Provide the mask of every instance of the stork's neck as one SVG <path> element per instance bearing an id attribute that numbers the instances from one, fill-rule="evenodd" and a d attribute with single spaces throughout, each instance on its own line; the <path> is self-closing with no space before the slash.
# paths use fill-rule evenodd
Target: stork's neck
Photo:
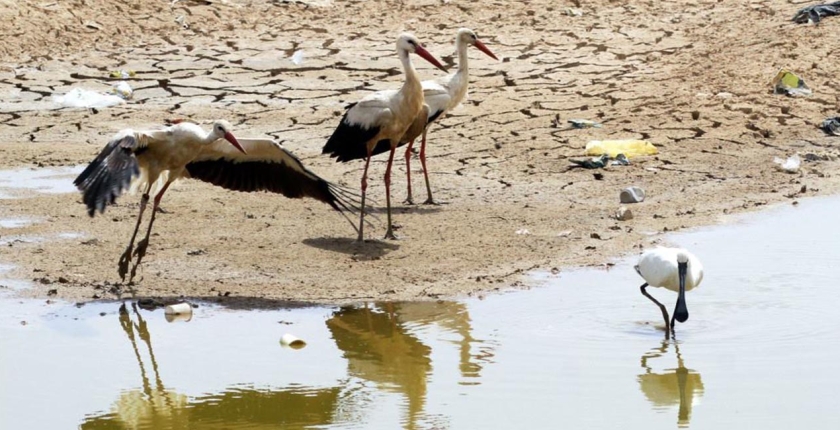
<path id="1" fill-rule="evenodd" d="M 456 47 L 458 54 L 458 69 L 457 73 L 463 75 L 464 77 L 468 76 L 469 71 L 468 60 L 468 49 L 469 45 L 466 43 L 459 37 L 456 42 Z"/>
<path id="2" fill-rule="evenodd" d="M 413 65 L 408 52 L 404 50 L 399 50 L 399 57 L 402 64 L 405 76 L 404 90 L 417 91 L 422 91 L 422 89 L 420 81 L 416 71 Z"/>

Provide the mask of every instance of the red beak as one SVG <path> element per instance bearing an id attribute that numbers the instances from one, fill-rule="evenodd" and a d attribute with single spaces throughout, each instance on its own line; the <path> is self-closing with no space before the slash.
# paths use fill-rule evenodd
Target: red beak
<path id="1" fill-rule="evenodd" d="M 421 46 L 417 46 L 415 49 L 415 53 L 419 56 L 426 60 L 444 72 L 448 72 L 446 68 L 433 56 L 424 48 Z"/>
<path id="2" fill-rule="evenodd" d="M 226 132 L 224 136 L 224 138 L 228 141 L 236 148 L 244 154 L 248 154 L 245 150 L 240 144 L 237 139 L 233 136 L 231 132 Z"/>
<path id="3" fill-rule="evenodd" d="M 479 40 L 475 40 L 474 44 L 476 47 L 487 55 L 496 60 L 498 60 L 498 59 L 486 46 Z"/>

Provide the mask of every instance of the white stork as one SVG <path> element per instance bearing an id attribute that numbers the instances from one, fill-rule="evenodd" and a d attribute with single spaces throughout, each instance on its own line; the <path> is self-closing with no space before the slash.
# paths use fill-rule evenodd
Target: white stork
<path id="1" fill-rule="evenodd" d="M 163 129 L 146 131 L 127 129 L 118 132 L 100 153 L 73 182 L 83 194 L 83 200 L 91 217 L 98 211 L 102 212 L 124 192 L 138 176 L 137 186 L 143 189 L 137 222 L 129 244 L 119 261 L 119 275 L 124 280 L 133 255 L 137 256 L 129 281 L 133 280 L 136 270 L 145 254 L 151 230 L 160 201 L 170 184 L 180 178 L 194 178 L 231 190 L 248 192 L 265 191 L 282 194 L 290 198 L 310 197 L 325 202 L 338 211 L 355 212 L 357 204 L 353 193 L 326 181 L 304 167 L 298 158 L 270 139 L 237 139 L 232 135 L 230 123 L 217 120 L 209 133 L 194 123 L 179 122 Z M 159 190 L 154 198 L 152 212 L 145 238 L 133 249 L 135 239 L 153 187 Z"/>
<path id="2" fill-rule="evenodd" d="M 407 181 L 407 203 L 413 204 L 410 171 L 410 159 L 412 147 L 415 139 L 422 134 L 421 146 L 419 156 L 424 176 L 428 197 L 424 204 L 434 204 L 429 182 L 425 153 L 426 141 L 426 134 L 429 126 L 443 115 L 460 104 L 468 92 L 469 72 L 467 48 L 472 45 L 494 59 L 499 60 L 478 38 L 475 32 L 467 28 L 462 28 L 457 31 L 455 41 L 459 59 L 457 72 L 439 79 L 423 81 L 422 85 L 424 93 L 425 106 L 400 141 L 400 146 L 409 143 L 405 153 Z"/>
<path id="3" fill-rule="evenodd" d="M 680 248 L 657 247 L 642 254 L 635 269 L 643 278 L 646 282 L 640 287 L 641 293 L 656 304 L 661 310 L 665 323 L 667 339 L 674 328 L 675 320 L 682 323 L 688 320 L 689 315 L 685 299 L 685 292 L 693 289 L 701 284 L 703 277 L 703 268 L 699 259 L 687 250 Z M 667 308 L 646 292 L 646 286 L 661 287 L 678 293 L 678 297 L 673 315 L 669 323 Z"/>
<path id="4" fill-rule="evenodd" d="M 349 106 L 339 125 L 323 148 L 323 153 L 336 158 L 339 163 L 362 158 L 366 159 L 361 184 L 361 213 L 357 239 L 362 242 L 365 211 L 365 199 L 367 184 L 367 175 L 370 159 L 373 154 L 390 150 L 390 155 L 384 179 L 386 190 L 386 196 L 388 227 L 385 238 L 395 239 L 392 228 L 390 196 L 390 176 L 395 150 L 400 140 L 423 107 L 423 92 L 421 83 L 409 57 L 409 53 L 415 53 L 442 70 L 446 70 L 421 44 L 415 36 L 404 32 L 397 40 L 396 49 L 405 72 L 405 81 L 401 89 L 376 92 Z"/>

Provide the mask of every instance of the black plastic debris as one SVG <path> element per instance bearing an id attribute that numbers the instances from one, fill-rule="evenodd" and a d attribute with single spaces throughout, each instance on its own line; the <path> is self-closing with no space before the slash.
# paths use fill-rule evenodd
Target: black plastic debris
<path id="1" fill-rule="evenodd" d="M 827 118 L 827 119 L 823 121 L 820 128 L 828 134 L 834 135 L 836 136 L 840 136 L 840 117 Z"/>
<path id="2" fill-rule="evenodd" d="M 580 160 L 571 159 L 568 161 L 575 163 L 568 168 L 578 168 L 580 167 L 589 169 L 593 169 L 604 168 L 610 160 L 610 158 L 606 153 L 600 156 L 588 159 Z"/>
<path id="3" fill-rule="evenodd" d="M 840 15 L 840 1 L 827 4 L 821 4 L 809 6 L 800 9 L 792 19 L 793 22 L 800 24 L 813 23 L 818 24 L 823 17 Z"/>

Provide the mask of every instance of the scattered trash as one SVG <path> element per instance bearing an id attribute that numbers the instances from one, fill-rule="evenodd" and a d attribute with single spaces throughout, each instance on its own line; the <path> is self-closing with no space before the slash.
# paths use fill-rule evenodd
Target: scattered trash
<path id="1" fill-rule="evenodd" d="M 795 173 L 799 171 L 801 160 L 798 154 L 794 154 L 793 156 L 787 158 L 787 160 L 784 160 L 778 157 L 774 157 L 774 162 L 779 170 L 789 173 Z"/>
<path id="2" fill-rule="evenodd" d="M 102 25 L 95 21 L 85 21 L 83 25 L 88 28 L 96 30 L 101 30 L 102 26 Z"/>
<path id="3" fill-rule="evenodd" d="M 133 70 L 124 70 L 120 69 L 122 70 L 114 70 L 109 73 L 109 76 L 112 78 L 128 79 L 136 76 L 136 72 Z"/>
<path id="4" fill-rule="evenodd" d="M 822 17 L 840 15 L 840 1 L 828 4 L 821 4 L 804 7 L 797 12 L 792 19 L 792 21 L 799 24 L 812 23 L 817 24 L 820 22 Z"/>
<path id="5" fill-rule="evenodd" d="M 586 146 L 585 151 L 586 155 L 597 155 L 606 154 L 612 157 L 617 157 L 618 154 L 623 154 L 628 158 L 641 155 L 654 155 L 659 152 L 654 145 L 648 141 L 644 140 L 629 139 L 617 140 L 590 141 Z"/>
<path id="6" fill-rule="evenodd" d="M 583 11 L 579 9 L 571 8 L 566 8 L 564 12 L 568 16 L 576 17 L 581 16 L 583 15 Z"/>
<path id="7" fill-rule="evenodd" d="M 520 229 L 515 232 L 518 235 L 529 235 L 531 234 L 529 230 L 522 228 L 524 229 Z"/>
<path id="8" fill-rule="evenodd" d="M 280 342 L 281 346 L 290 348 L 295 349 L 300 349 L 306 346 L 305 341 L 291 334 L 287 333 L 282 336 Z"/>
<path id="9" fill-rule="evenodd" d="M 175 22 L 181 26 L 185 30 L 189 29 L 189 25 L 187 22 L 186 16 L 184 15 L 180 15 L 175 18 Z"/>
<path id="10" fill-rule="evenodd" d="M 177 303 L 179 304 L 170 305 L 166 306 L 164 311 L 166 322 L 173 322 L 178 321 L 189 322 L 192 317 L 192 306 L 188 303 Z"/>
<path id="11" fill-rule="evenodd" d="M 805 96 L 813 94 L 811 90 L 800 77 L 785 69 L 781 69 L 774 78 L 772 82 L 774 89 L 774 93 L 779 94 L 784 94 L 790 96 Z"/>
<path id="12" fill-rule="evenodd" d="M 840 136 L 840 117 L 831 117 L 833 118 L 828 118 L 822 123 L 820 128 L 830 135 Z"/>
<path id="13" fill-rule="evenodd" d="M 566 230 L 557 234 L 558 237 L 567 237 L 571 236 L 572 232 L 571 230 Z"/>
<path id="14" fill-rule="evenodd" d="M 567 121 L 573 126 L 571 127 L 581 129 L 586 128 L 601 128 L 603 125 L 594 121 L 582 119 L 571 119 Z"/>
<path id="15" fill-rule="evenodd" d="M 120 97 L 125 100 L 131 99 L 133 95 L 133 90 L 129 84 L 125 81 L 120 81 L 112 86 L 110 93 L 114 94 Z"/>
<path id="16" fill-rule="evenodd" d="M 66 94 L 62 96 L 58 95 L 53 95 L 53 101 L 58 104 L 65 107 L 100 108 L 109 107 L 125 103 L 124 99 L 116 95 L 110 94 L 105 94 L 95 91 L 87 90 L 79 88 L 74 88 Z"/>
<path id="17" fill-rule="evenodd" d="M 302 50 L 298 50 L 293 53 L 291 57 L 291 61 L 296 65 L 299 65 L 303 63 L 304 59 L 304 53 Z"/>
<path id="18" fill-rule="evenodd" d="M 633 186 L 621 190 L 620 195 L 620 203 L 639 203 L 645 200 L 645 193 L 642 188 Z"/>
<path id="19" fill-rule="evenodd" d="M 624 206 L 621 206 L 616 212 L 615 217 L 617 220 L 624 221 L 628 220 L 633 219 L 633 215 L 630 209 Z"/>
<path id="20" fill-rule="evenodd" d="M 606 166 L 610 159 L 609 155 L 604 154 L 597 157 L 589 158 L 591 159 L 580 160 L 570 159 L 569 161 L 573 163 L 573 165 L 569 166 L 569 169 L 574 168 L 580 167 L 590 169 L 604 168 Z"/>
<path id="21" fill-rule="evenodd" d="M 609 164 L 611 165 L 630 165 L 630 161 L 629 160 L 623 153 L 619 153 L 615 158 L 616 159 Z"/>

